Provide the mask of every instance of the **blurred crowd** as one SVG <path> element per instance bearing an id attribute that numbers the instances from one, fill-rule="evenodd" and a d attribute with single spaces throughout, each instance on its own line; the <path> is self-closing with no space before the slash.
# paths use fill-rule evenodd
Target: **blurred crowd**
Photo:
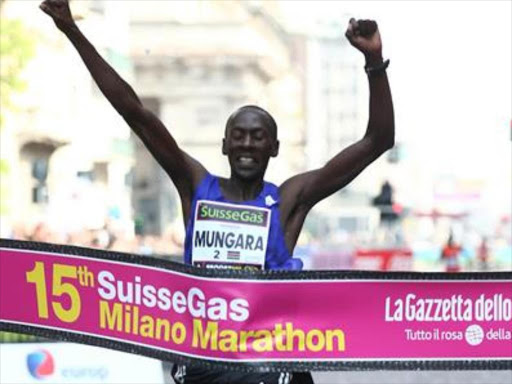
<path id="1" fill-rule="evenodd" d="M 59 244 L 63 244 L 122 252 L 149 255 L 157 255 L 170 258 L 180 259 L 183 252 L 183 232 L 177 228 L 169 228 L 162 236 L 148 235 L 140 235 L 128 230 L 122 229 L 108 220 L 102 228 L 94 229 L 83 229 L 72 232 L 65 232 L 54 228 L 46 222 L 40 221 L 33 225 L 25 224 L 18 224 L 13 226 L 8 237 L 12 239 Z"/>
<path id="2" fill-rule="evenodd" d="M 496 233 L 492 236 L 480 236 L 472 242 L 460 241 L 460 236 L 455 236 L 451 230 L 443 243 L 430 241 L 427 245 L 408 241 L 375 241 L 369 242 L 353 233 L 349 233 L 344 236 L 338 236 L 323 234 L 323 236 L 304 231 L 298 242 L 295 255 L 303 260 L 307 269 L 361 269 L 355 261 L 358 251 L 363 250 L 374 249 L 376 254 L 388 251 L 397 251 L 410 253 L 411 261 L 404 270 L 457 272 L 466 271 L 478 271 L 509 270 L 512 266 L 512 253 L 511 238 L 503 233 Z M 162 257 L 178 262 L 182 262 L 184 233 L 181 221 L 169 226 L 161 235 L 141 234 L 136 225 L 122 225 L 109 217 L 102 227 L 94 229 L 85 228 L 70 230 L 59 229 L 50 223 L 43 220 L 30 224 L 25 222 L 12 225 L 8 231 L 2 231 L 2 237 L 18 240 L 70 245 L 143 255 Z M 504 228 L 510 228 L 510 222 L 506 221 Z M 376 265 L 370 269 L 380 269 Z"/>

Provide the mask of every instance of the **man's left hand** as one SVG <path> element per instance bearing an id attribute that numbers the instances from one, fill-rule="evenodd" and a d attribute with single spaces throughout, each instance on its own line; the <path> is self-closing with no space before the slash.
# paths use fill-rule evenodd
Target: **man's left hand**
<path id="1" fill-rule="evenodd" d="M 380 35 L 376 21 L 370 20 L 356 20 L 353 18 L 349 20 L 349 25 L 345 34 L 345 35 L 351 44 L 353 46 L 363 53 L 368 61 L 382 61 L 382 44 Z"/>

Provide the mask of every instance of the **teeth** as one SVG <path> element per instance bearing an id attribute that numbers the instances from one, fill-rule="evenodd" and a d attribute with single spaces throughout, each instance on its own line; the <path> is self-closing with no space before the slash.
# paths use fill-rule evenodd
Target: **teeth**
<path id="1" fill-rule="evenodd" d="M 256 163 L 254 159 L 255 158 L 244 156 L 240 156 L 238 159 L 240 165 L 250 167 L 254 166 Z"/>

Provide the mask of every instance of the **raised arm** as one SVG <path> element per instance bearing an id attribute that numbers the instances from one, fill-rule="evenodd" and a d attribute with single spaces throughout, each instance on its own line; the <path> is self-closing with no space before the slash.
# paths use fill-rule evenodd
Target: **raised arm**
<path id="1" fill-rule="evenodd" d="M 192 199 L 193 191 L 204 175 L 206 171 L 202 165 L 180 149 L 176 142 L 162 122 L 152 113 L 144 107 L 132 87 L 121 78 L 115 71 L 99 54 L 94 47 L 81 32 L 73 20 L 69 6 L 68 0 L 46 0 L 39 7 L 52 18 L 58 29 L 62 31 L 75 47 L 90 73 L 101 91 L 115 109 L 124 119 L 132 129 L 140 138 L 155 158 L 171 178 L 177 188 L 181 198 L 184 209 L 189 206 Z"/>
<path id="2" fill-rule="evenodd" d="M 292 241 L 297 236 L 306 214 L 315 204 L 342 188 L 354 179 L 358 174 L 383 153 L 394 145 L 394 117 L 392 99 L 384 64 L 382 57 L 382 46 L 380 34 L 376 22 L 369 20 L 357 20 L 351 19 L 347 30 L 346 36 L 352 45 L 365 55 L 370 90 L 369 119 L 367 129 L 362 139 L 343 150 L 333 158 L 322 168 L 298 175 L 286 181 L 280 188 L 282 203 L 282 222 Z"/>

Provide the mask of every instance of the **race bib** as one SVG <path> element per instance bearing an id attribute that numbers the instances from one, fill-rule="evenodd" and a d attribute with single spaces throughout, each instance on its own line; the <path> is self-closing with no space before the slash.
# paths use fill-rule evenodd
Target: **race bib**
<path id="1" fill-rule="evenodd" d="M 198 200 L 196 207 L 192 247 L 192 264 L 197 267 L 224 269 L 264 269 L 270 225 L 271 210 L 266 208 L 215 202 L 203 200 Z"/>

